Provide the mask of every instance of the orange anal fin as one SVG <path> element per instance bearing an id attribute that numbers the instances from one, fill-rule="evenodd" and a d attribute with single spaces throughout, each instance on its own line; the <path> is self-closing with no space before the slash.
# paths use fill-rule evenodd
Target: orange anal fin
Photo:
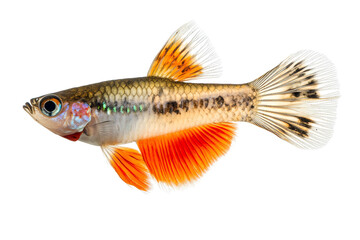
<path id="1" fill-rule="evenodd" d="M 107 157 L 110 163 L 119 176 L 124 182 L 137 188 L 146 192 L 150 187 L 148 179 L 149 177 L 147 168 L 140 153 L 133 149 L 120 147 L 106 146 L 102 146 L 103 151 Z"/>
<path id="2" fill-rule="evenodd" d="M 216 159 L 226 153 L 230 146 L 235 133 L 235 124 L 224 122 L 204 125 L 184 130 L 177 132 L 146 139 L 138 141 L 137 143 L 146 163 L 150 173 L 154 176 L 157 181 L 166 183 L 170 185 L 180 185 L 189 182 L 198 178 L 203 174 Z"/>
<path id="3" fill-rule="evenodd" d="M 69 135 L 63 136 L 61 136 L 69 140 L 73 141 L 77 141 L 80 137 L 82 133 L 83 132 L 77 132 Z"/>
<path id="4" fill-rule="evenodd" d="M 207 39 L 194 24 L 188 23 L 180 28 L 171 36 L 154 60 L 148 72 L 148 76 L 154 76 L 172 79 L 176 81 L 184 81 L 208 75 L 218 75 L 219 65 L 217 58 L 210 47 Z"/>

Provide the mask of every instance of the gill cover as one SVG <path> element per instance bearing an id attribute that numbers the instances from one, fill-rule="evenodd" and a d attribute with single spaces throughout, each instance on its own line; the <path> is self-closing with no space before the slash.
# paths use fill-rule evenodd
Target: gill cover
<path id="1" fill-rule="evenodd" d="M 71 105 L 71 108 L 67 111 L 69 114 L 67 118 L 66 124 L 69 129 L 76 130 L 73 134 L 63 135 L 63 137 L 72 141 L 77 141 L 80 137 L 85 127 L 91 119 L 91 110 L 90 106 L 86 103 L 80 102 L 76 102 Z"/>

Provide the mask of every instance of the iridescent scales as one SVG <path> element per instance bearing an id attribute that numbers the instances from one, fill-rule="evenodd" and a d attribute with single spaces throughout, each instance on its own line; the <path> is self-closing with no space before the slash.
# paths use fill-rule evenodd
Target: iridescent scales
<path id="1" fill-rule="evenodd" d="M 102 110 L 105 112 L 109 115 L 113 114 L 111 113 L 116 113 L 118 112 L 122 114 L 126 113 L 128 114 L 132 112 L 136 113 L 137 112 L 143 112 L 144 108 L 143 104 L 133 104 L 132 107 L 128 106 L 125 107 L 124 105 L 118 106 L 120 107 L 107 105 L 107 103 L 105 102 L 101 103 L 103 104 L 97 106 L 97 110 Z M 113 104 L 111 105 L 117 105 L 117 103 Z"/>

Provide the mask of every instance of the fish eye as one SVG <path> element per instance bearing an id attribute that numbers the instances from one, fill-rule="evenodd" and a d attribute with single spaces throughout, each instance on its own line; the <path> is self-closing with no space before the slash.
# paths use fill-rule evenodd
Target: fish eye
<path id="1" fill-rule="evenodd" d="M 50 96 L 46 96 L 40 100 L 40 108 L 43 114 L 50 117 L 55 116 L 60 112 L 62 106 L 61 101 L 57 96 L 51 95 Z"/>

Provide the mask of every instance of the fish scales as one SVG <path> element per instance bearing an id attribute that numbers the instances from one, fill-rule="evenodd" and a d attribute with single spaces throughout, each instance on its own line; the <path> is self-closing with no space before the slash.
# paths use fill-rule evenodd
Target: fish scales
<path id="1" fill-rule="evenodd" d="M 80 100 L 88 103 L 92 109 L 92 120 L 91 125 L 101 122 L 111 122 L 111 126 L 107 126 L 114 130 L 105 137 L 88 137 L 85 133 L 84 141 L 96 145 L 133 142 L 143 138 L 151 137 L 181 130 L 213 122 L 236 121 L 245 121 L 251 117 L 257 92 L 247 84 L 210 84 L 175 82 L 169 79 L 154 77 L 143 77 L 108 81 L 54 93 L 61 97 L 70 97 L 74 101 Z"/>

